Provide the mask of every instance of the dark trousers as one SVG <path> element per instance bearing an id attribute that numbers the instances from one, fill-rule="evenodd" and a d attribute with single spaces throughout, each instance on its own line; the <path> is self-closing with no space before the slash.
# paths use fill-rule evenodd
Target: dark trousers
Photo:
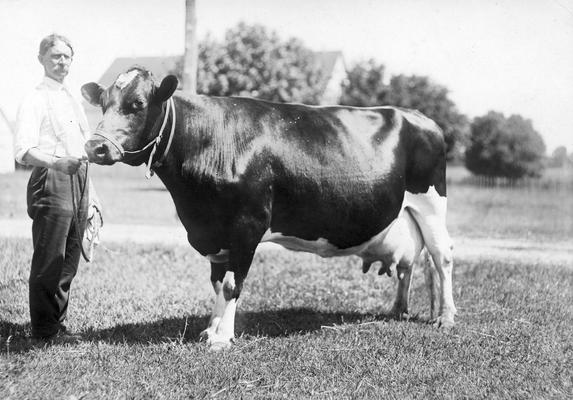
<path id="1" fill-rule="evenodd" d="M 81 242 L 86 222 L 88 199 L 88 188 L 86 184 L 86 165 L 84 164 L 73 177 L 74 195 L 72 197 L 72 181 L 69 176 L 52 169 L 42 168 L 34 168 L 29 181 L 27 193 L 28 214 L 33 220 L 32 229 L 34 250 L 29 281 L 29 300 L 32 334 L 36 337 L 45 337 L 56 333 L 66 316 L 71 283 L 76 274 L 81 254 Z M 75 216 L 72 198 L 74 198 L 77 213 Z M 83 196 L 80 194 L 85 187 Z"/>

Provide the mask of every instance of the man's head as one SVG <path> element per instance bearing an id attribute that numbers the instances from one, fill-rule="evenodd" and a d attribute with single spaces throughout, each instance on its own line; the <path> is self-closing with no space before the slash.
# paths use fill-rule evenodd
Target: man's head
<path id="1" fill-rule="evenodd" d="M 69 40 L 63 36 L 55 34 L 51 34 L 43 39 L 40 44 L 38 58 L 39 62 L 43 65 L 46 76 L 51 78 L 59 82 L 63 82 L 69 71 L 69 67 L 73 58 L 74 53 L 73 48 Z"/>

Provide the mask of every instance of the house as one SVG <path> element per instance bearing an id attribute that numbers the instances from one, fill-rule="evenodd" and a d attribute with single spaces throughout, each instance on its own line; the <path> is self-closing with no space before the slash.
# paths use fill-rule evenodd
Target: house
<path id="1" fill-rule="evenodd" d="M 0 174 L 9 173 L 14 172 L 15 168 L 15 162 L 13 152 L 13 134 L 12 127 L 6 116 L 0 108 Z"/>
<path id="2" fill-rule="evenodd" d="M 323 88 L 321 98 L 319 102 L 321 105 L 334 104 L 339 104 L 342 94 L 342 85 L 347 79 L 347 71 L 342 52 L 338 51 L 325 51 L 323 52 L 315 52 L 314 55 L 317 62 L 323 74 Z"/>
<path id="3" fill-rule="evenodd" d="M 342 89 L 341 85 L 347 77 L 346 69 L 342 52 L 338 51 L 326 51 L 322 52 L 314 52 L 315 61 L 318 65 L 322 72 L 323 79 L 321 84 L 323 93 L 319 102 L 321 105 L 338 103 L 342 94 Z M 177 63 L 181 60 L 182 56 L 150 56 L 146 57 L 124 57 L 116 58 L 100 78 L 98 83 L 105 87 L 110 86 L 120 74 L 132 66 L 137 65 L 142 66 L 151 71 L 158 81 L 162 80 L 165 76 L 171 73 L 176 69 Z M 101 113 L 98 108 L 86 104 L 85 107 L 88 120 L 92 129 L 94 128 L 101 118 Z"/>

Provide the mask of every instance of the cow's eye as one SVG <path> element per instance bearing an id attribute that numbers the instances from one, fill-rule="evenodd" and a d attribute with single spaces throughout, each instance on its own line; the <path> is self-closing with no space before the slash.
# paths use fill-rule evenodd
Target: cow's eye
<path id="1" fill-rule="evenodd" d="M 143 110 L 143 102 L 142 102 L 139 100 L 135 100 L 135 101 L 131 103 L 131 109 L 134 111 L 140 111 L 142 108 Z"/>

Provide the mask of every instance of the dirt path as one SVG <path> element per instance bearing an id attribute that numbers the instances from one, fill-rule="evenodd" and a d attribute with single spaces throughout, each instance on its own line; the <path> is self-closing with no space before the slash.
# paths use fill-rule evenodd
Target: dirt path
<path id="1" fill-rule="evenodd" d="M 493 258 L 501 260 L 515 260 L 533 262 L 556 263 L 573 266 L 573 241 L 569 240 L 545 242 L 525 240 L 454 237 L 455 249 L 455 256 L 461 258 Z M 144 244 L 157 243 L 163 243 L 173 245 L 188 245 L 186 232 L 182 226 L 161 226 L 112 224 L 106 223 L 101 232 L 101 240 L 104 247 L 106 243 L 119 242 L 132 242 Z M 10 237 L 31 238 L 31 220 L 17 219 L 0 219 L 0 237 Z M 271 249 L 283 249 L 279 246 L 271 243 L 260 244 L 258 250 L 263 251 Z"/>

